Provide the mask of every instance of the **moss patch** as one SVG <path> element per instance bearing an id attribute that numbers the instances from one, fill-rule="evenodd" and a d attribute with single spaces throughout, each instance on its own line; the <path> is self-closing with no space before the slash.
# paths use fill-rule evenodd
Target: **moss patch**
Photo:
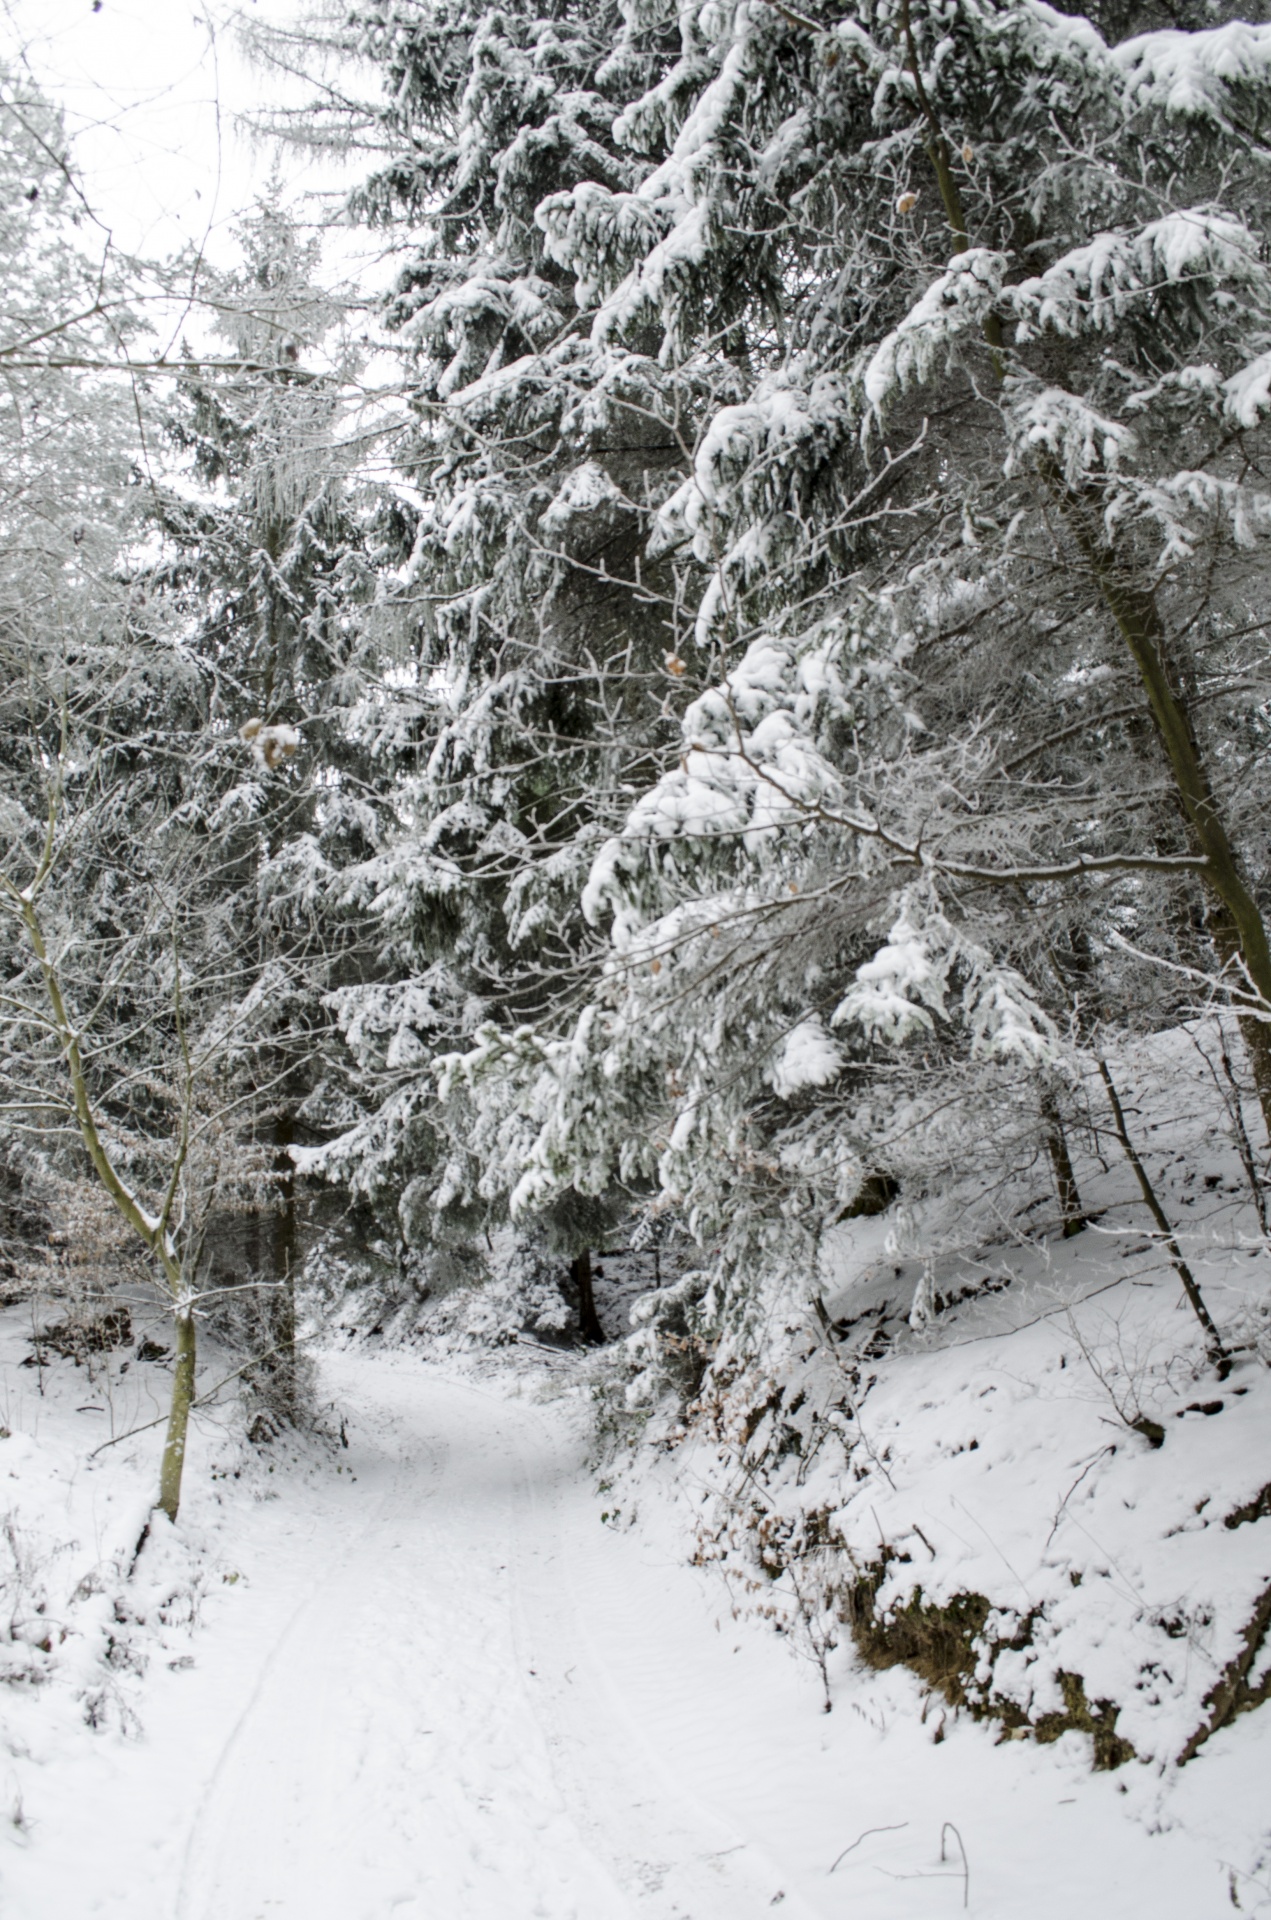
<path id="1" fill-rule="evenodd" d="M 994 1694 L 991 1682 L 978 1679 L 986 1659 L 991 1666 L 1000 1651 L 1023 1649 L 1032 1639 L 1033 1618 L 1028 1616 L 1012 1639 L 990 1637 L 986 1629 L 994 1606 L 984 1595 L 960 1592 L 942 1605 L 926 1600 L 919 1588 L 905 1604 L 885 1612 L 878 1609 L 877 1596 L 887 1572 L 890 1555 L 866 1569 L 846 1593 L 842 1613 L 860 1657 L 877 1670 L 903 1663 L 954 1706 L 965 1708 L 974 1718 L 997 1721 L 1006 1737 L 1033 1737 L 1045 1745 L 1074 1730 L 1091 1736 L 1095 1770 L 1112 1769 L 1135 1757 L 1133 1745 L 1115 1732 L 1120 1707 L 1107 1700 L 1088 1701 L 1082 1676 L 1065 1672 L 1056 1675 L 1065 1706 L 1031 1721 L 1017 1703 Z"/>
<path id="2" fill-rule="evenodd" d="M 1136 1756 L 1131 1743 L 1115 1733 L 1119 1707 L 1106 1700 L 1088 1701 L 1082 1676 L 1062 1671 L 1057 1677 L 1065 1704 L 1063 1711 L 1042 1715 L 1032 1724 L 1033 1734 L 1039 1743 L 1048 1744 L 1060 1738 L 1065 1732 L 1076 1730 L 1089 1734 L 1092 1738 L 1095 1770 L 1111 1770 Z"/>
<path id="3" fill-rule="evenodd" d="M 953 1705 L 975 1707 L 968 1686 L 981 1660 L 980 1641 L 992 1605 L 982 1594 L 960 1593 L 942 1607 L 925 1601 L 920 1588 L 904 1606 L 885 1614 L 877 1611 L 877 1593 L 887 1570 L 885 1562 L 870 1570 L 848 1591 L 844 1612 L 857 1650 L 869 1666 L 881 1669 L 904 1663 Z"/>
<path id="4" fill-rule="evenodd" d="M 1232 1530 L 1242 1525 L 1252 1523 L 1262 1518 L 1271 1516 L 1271 1483 L 1267 1483 L 1251 1501 L 1235 1509 L 1225 1517 L 1223 1524 L 1227 1529 Z"/>

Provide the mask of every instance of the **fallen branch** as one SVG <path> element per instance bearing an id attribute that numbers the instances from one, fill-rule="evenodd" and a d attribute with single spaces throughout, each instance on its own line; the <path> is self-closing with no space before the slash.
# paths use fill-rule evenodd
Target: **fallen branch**
<path id="1" fill-rule="evenodd" d="M 951 1831 L 957 1840 L 962 1858 L 964 1879 L 964 1911 L 969 1905 L 969 1863 L 963 1841 L 959 1831 L 952 1822 L 946 1821 L 942 1825 L 941 1836 L 940 1857 L 942 1865 L 946 1859 L 946 1835 Z"/>
<path id="2" fill-rule="evenodd" d="M 879 1833 L 902 1830 L 908 1826 L 908 1821 L 891 1825 L 877 1826 L 867 1829 L 854 1841 L 842 1851 L 828 1871 L 831 1875 L 846 1857 L 860 1845 L 866 1837 Z"/>

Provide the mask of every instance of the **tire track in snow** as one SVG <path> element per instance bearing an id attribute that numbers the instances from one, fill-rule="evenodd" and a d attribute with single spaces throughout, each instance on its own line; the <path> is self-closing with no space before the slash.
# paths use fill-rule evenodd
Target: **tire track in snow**
<path id="1" fill-rule="evenodd" d="M 559 1771 L 595 1851 L 608 1860 L 642 1915 L 693 1920 L 757 1920 L 779 1905 L 785 1920 L 821 1920 L 822 1910 L 809 1904 L 750 1831 L 702 1802 L 694 1772 L 676 1764 L 640 1722 L 633 1695 L 659 1694 L 673 1705 L 669 1717 L 673 1733 L 691 1731 L 699 1751 L 724 1744 L 696 1672 L 675 1658 L 680 1649 L 658 1639 L 657 1622 L 641 1612 L 641 1595 L 592 1576 L 565 1508 L 580 1479 L 579 1461 L 562 1462 L 559 1439 L 548 1439 L 540 1425 L 537 1471 L 522 1451 L 528 1496 L 520 1524 L 518 1597 L 522 1637 L 533 1665 L 545 1683 L 536 1697 Z M 596 1613 L 623 1614 L 625 1633 L 605 1635 L 611 1646 L 620 1638 L 622 1658 L 614 1660 L 593 1631 Z M 754 1762 L 753 1739 L 734 1751 L 732 1766 L 743 1769 Z M 583 1518 L 595 1528 L 594 1502 L 583 1502 Z M 675 1740 L 681 1760 L 686 1741 Z"/>
<path id="2" fill-rule="evenodd" d="M 353 1457 L 374 1512 L 322 1567 L 321 1539 L 308 1557 L 322 1574 L 274 1640 L 219 1757 L 188 1838 L 175 1920 L 760 1920 L 778 1903 L 786 1920 L 817 1919 L 748 1835 L 704 1807 L 632 1718 L 624 1691 L 632 1683 L 692 1692 L 672 1653 L 634 1634 L 619 1685 L 596 1646 L 588 1613 L 619 1598 L 592 1590 L 578 1607 L 571 1500 L 595 1522 L 576 1445 L 538 1412 L 471 1384 L 447 1381 L 412 1363 L 344 1356 L 330 1364 L 345 1398 L 367 1424 L 387 1421 L 386 1444 Z"/>
<path id="3" fill-rule="evenodd" d="M 209 1820 L 213 1820 L 224 1791 L 224 1779 L 236 1761 L 250 1723 L 261 1708 L 262 1695 L 301 1621 L 318 1605 L 322 1597 L 321 1588 L 312 1588 L 295 1608 L 274 1641 L 258 1673 L 247 1702 L 240 1713 L 199 1796 L 199 1808 L 192 1823 L 184 1846 L 174 1909 L 174 1920 L 188 1920 L 208 1848 Z M 339 1573 L 345 1574 L 359 1562 L 366 1543 L 383 1522 L 384 1510 L 395 1489 L 391 1487 L 380 1494 L 373 1515 L 360 1530 L 355 1541 L 344 1552 Z M 434 1470 L 440 1470 L 444 1457 L 434 1460 Z M 366 1474 L 366 1462 L 359 1462 Z"/>
<path id="4" fill-rule="evenodd" d="M 406 1443 L 377 1511 L 275 1642 L 227 1748 L 191 1839 L 179 1920 L 478 1920 L 627 1920 L 628 1906 L 564 1810 L 517 1660 L 499 1546 L 510 1524 L 507 1426 L 517 1413 L 419 1373 L 409 1375 L 375 1364 L 375 1398 L 392 1406 Z M 439 1472 L 420 1466 L 441 1436 L 448 1446 Z M 374 1478 L 374 1464 L 362 1459 L 357 1476 Z M 355 1380 L 366 1369 L 344 1365 Z"/>

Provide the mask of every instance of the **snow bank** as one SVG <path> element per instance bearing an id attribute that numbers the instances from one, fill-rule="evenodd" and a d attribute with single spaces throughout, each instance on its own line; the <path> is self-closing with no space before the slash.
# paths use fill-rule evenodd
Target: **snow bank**
<path id="1" fill-rule="evenodd" d="M 998 1736 L 1049 1742 L 1080 1734 L 1096 1766 L 1139 1763 L 1169 1777 L 1226 1726 L 1255 1727 L 1243 1739 L 1271 1739 L 1271 1511 L 1271 1258 L 1225 1118 L 1202 1027 L 1146 1041 L 1115 1064 L 1144 1161 L 1233 1358 L 1225 1378 L 1214 1374 L 1173 1265 L 1090 1093 L 1091 1130 L 1075 1164 L 1088 1226 L 1072 1239 L 1030 1230 L 1001 1202 L 966 1192 L 834 1229 L 810 1291 L 823 1290 L 825 1309 L 772 1340 L 763 1366 L 721 1350 L 687 1422 L 670 1433 L 685 1484 L 701 1490 L 696 1553 L 728 1576 L 739 1606 L 772 1620 L 831 1674 L 853 1644 L 871 1665 L 910 1664 L 936 1699 L 994 1723 Z"/>

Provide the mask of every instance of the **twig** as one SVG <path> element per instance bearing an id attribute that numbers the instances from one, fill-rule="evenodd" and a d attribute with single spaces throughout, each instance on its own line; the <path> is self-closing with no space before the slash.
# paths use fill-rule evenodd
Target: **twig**
<path id="1" fill-rule="evenodd" d="M 1056 1512 L 1053 1524 L 1045 1542 L 1047 1548 L 1058 1528 L 1068 1501 L 1086 1476 L 1106 1453 L 1115 1453 L 1116 1449 L 1114 1443 L 1110 1443 L 1098 1451 L 1086 1465 L 1067 1491 Z"/>
<path id="2" fill-rule="evenodd" d="M 958 1843 L 963 1863 L 964 1885 L 964 1911 L 969 1903 L 969 1864 L 963 1840 L 957 1827 L 951 1822 L 945 1821 L 942 1825 L 940 1854 L 941 1864 L 946 1861 L 946 1834 L 952 1831 Z"/>
<path id="3" fill-rule="evenodd" d="M 554 1347 L 534 1339 L 522 1332 L 517 1334 L 517 1344 L 530 1347 L 545 1353 L 557 1361 L 565 1362 L 571 1358 L 570 1351 Z"/>
<path id="4" fill-rule="evenodd" d="M 961 1500 L 953 1496 L 952 1501 L 972 1522 L 980 1531 L 1016 1581 L 1031 1606 L 1032 1596 L 1027 1584 L 1011 1563 L 1001 1548 L 981 1522 Z"/>
<path id="5" fill-rule="evenodd" d="M 1219 1033 L 1220 1055 L 1224 1073 L 1231 1091 L 1229 1106 L 1233 1121 L 1239 1155 L 1250 1189 L 1264 1239 L 1269 1237 L 1265 1186 L 1259 1173 L 1244 1119 L 1241 1089 L 1234 1070 L 1222 1025 L 1219 1020 Z"/>
<path id="6" fill-rule="evenodd" d="M 872 1827 L 866 1830 L 854 1841 L 842 1851 L 828 1871 L 831 1875 L 836 1870 L 844 1858 L 863 1842 L 865 1838 L 877 1833 L 897 1831 L 907 1827 L 908 1821 L 889 1825 Z"/>
<path id="7" fill-rule="evenodd" d="M 1032 1318 L 993 1332 L 971 1336 L 965 1340 L 949 1341 L 936 1350 L 947 1352 L 972 1345 L 1008 1338 L 1019 1332 L 1026 1330 L 1062 1313 L 1071 1313 L 1073 1307 L 1082 1305 L 1106 1292 L 1126 1284 L 1127 1275 L 1122 1274 L 1109 1281 L 1102 1283 L 1076 1299 L 1048 1309 Z"/>
<path id="8" fill-rule="evenodd" d="M 814 34 L 820 35 L 827 33 L 827 28 L 784 4 L 784 0 L 765 0 L 773 8 L 792 24 Z"/>
<path id="9" fill-rule="evenodd" d="M 225 1385 L 284 1350 L 281 1345 L 276 1345 L 252 1357 L 199 1396 L 191 1401 L 191 1411 L 201 1408 L 211 1403 Z M 90 1460 L 103 1451 L 164 1423 L 169 1417 L 166 1412 L 153 1420 L 130 1430 L 102 1444 L 87 1456 Z"/>
<path id="10" fill-rule="evenodd" d="M 811 1303 L 821 1330 L 832 1350 L 836 1343 L 835 1331 L 822 1295 L 819 1293 L 814 1295 Z"/>

